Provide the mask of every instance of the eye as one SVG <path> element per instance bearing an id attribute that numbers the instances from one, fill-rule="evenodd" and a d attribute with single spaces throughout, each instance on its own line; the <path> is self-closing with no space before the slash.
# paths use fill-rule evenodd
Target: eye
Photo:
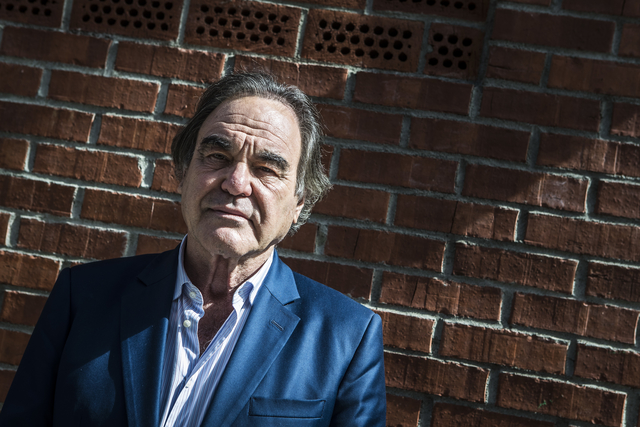
<path id="1" fill-rule="evenodd" d="M 227 158 L 224 154 L 220 153 L 213 153 L 209 155 L 209 157 L 216 160 L 225 161 L 227 160 Z"/>
<path id="2" fill-rule="evenodd" d="M 264 166 L 260 166 L 259 169 L 261 171 L 265 173 L 271 174 L 275 174 L 275 171 L 272 169 L 268 167 Z"/>

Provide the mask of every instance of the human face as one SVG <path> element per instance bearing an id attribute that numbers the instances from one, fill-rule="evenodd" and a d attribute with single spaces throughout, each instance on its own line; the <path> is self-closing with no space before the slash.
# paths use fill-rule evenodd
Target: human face
<path id="1" fill-rule="evenodd" d="M 209 257 L 219 255 L 227 258 L 242 258 L 256 256 L 265 252 L 284 238 L 292 224 L 298 219 L 303 203 L 295 194 L 296 174 L 301 151 L 301 137 L 296 117 L 291 109 L 278 101 L 252 96 L 223 102 L 206 119 L 200 129 L 194 153 L 180 186 L 182 197 L 182 212 L 189 231 L 188 250 L 196 250 L 191 255 Z"/>

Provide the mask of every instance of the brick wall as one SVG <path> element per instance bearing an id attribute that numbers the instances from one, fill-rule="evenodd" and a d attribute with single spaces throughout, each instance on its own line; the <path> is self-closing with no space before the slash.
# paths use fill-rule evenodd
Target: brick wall
<path id="1" fill-rule="evenodd" d="M 640 403 L 640 350 L 636 332 L 640 301 L 640 0 L 334 0 L 228 3 L 200 0 L 3 0 L 0 4 L 0 395 L 2 401 L 38 315 L 61 268 L 91 260 L 155 252 L 174 247 L 185 231 L 168 153 L 172 137 L 189 116 L 206 83 L 236 69 L 265 69 L 312 95 L 328 125 L 325 162 L 335 187 L 300 232 L 280 245 L 280 253 L 294 269 L 344 292 L 379 313 L 384 320 L 389 426 L 637 426 Z"/>

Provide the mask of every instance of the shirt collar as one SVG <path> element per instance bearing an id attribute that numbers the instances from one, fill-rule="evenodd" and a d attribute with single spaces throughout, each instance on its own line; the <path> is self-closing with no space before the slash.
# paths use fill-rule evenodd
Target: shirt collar
<path id="1" fill-rule="evenodd" d="M 173 298 L 175 300 L 181 296 L 182 292 L 182 288 L 185 283 L 191 283 L 191 282 L 184 268 L 184 254 L 187 236 L 186 234 L 180 245 L 178 262 L 176 283 Z M 252 304 L 260 287 L 261 287 L 272 264 L 275 254 L 275 250 L 273 250 L 271 255 L 258 271 L 245 282 L 250 282 L 253 286 L 252 290 L 249 296 L 250 303 Z M 237 288 L 240 289 L 242 285 Z"/>

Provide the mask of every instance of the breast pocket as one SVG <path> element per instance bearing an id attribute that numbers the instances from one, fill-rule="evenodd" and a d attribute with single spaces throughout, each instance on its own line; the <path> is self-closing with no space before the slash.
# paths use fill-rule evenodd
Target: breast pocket
<path id="1" fill-rule="evenodd" d="M 249 412 L 249 416 L 262 417 L 296 418 L 300 419 L 307 418 L 307 419 L 322 418 L 324 408 L 325 404 L 325 400 L 305 400 L 283 399 L 277 399 L 261 397 L 254 397 L 250 399 Z"/>

